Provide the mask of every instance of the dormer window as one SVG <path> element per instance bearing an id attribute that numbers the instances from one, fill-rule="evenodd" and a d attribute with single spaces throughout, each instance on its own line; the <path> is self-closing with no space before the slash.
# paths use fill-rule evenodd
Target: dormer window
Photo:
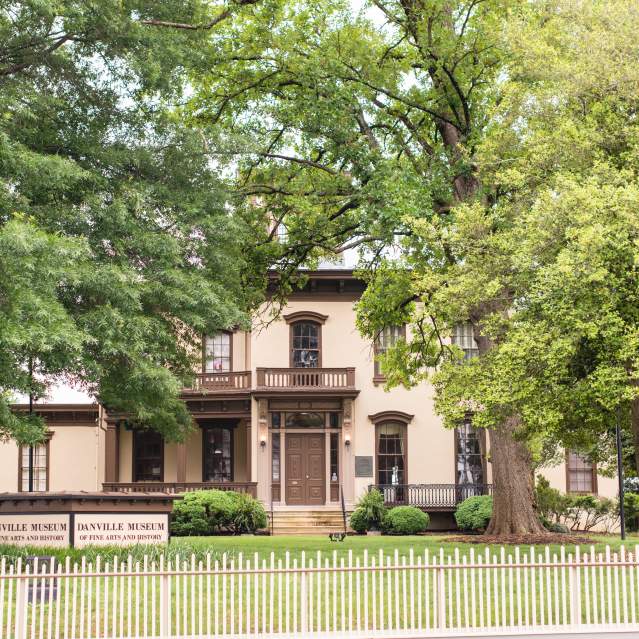
<path id="1" fill-rule="evenodd" d="M 212 336 L 205 337 L 205 352 L 204 360 L 205 368 L 204 372 L 228 372 L 232 370 L 232 335 L 227 332 L 219 332 Z"/>

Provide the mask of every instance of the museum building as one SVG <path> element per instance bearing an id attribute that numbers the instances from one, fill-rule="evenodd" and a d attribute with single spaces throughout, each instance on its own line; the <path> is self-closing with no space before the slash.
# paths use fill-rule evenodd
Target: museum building
<path id="1" fill-rule="evenodd" d="M 360 495 L 372 485 L 379 486 L 388 504 L 413 504 L 430 513 L 433 527 L 451 528 L 455 506 L 470 495 L 491 493 L 492 488 L 485 433 L 476 431 L 469 420 L 453 430 L 445 429 L 434 410 L 433 389 L 427 382 L 412 389 L 385 390 L 377 355 L 409 330 L 402 326 L 387 328 L 373 345 L 356 331 L 354 304 L 366 286 L 350 270 L 333 268 L 309 272 L 305 287 L 292 293 L 279 319 L 263 325 L 257 323 L 253 331 L 226 331 L 203 338 L 201 369 L 192 388 L 182 390 L 195 427 L 184 443 L 165 442 L 155 431 L 134 429 L 124 415 L 108 413 L 99 404 L 36 404 L 35 410 L 44 416 L 48 425 L 46 441 L 30 451 L 11 442 L 0 443 L 0 492 L 42 491 L 181 492 L 210 488 L 231 489 L 256 495 L 273 515 L 274 532 L 323 532 L 340 525 L 343 507 L 350 511 Z M 564 464 L 542 471 L 552 485 L 562 491 L 616 496 L 616 480 L 599 476 L 593 464 L 574 453 L 567 453 Z M 453 339 L 471 358 L 476 348 L 470 327 L 459 326 Z"/>

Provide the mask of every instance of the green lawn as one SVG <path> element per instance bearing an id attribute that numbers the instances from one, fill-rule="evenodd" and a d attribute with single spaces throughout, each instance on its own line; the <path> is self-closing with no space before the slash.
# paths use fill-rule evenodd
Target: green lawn
<path id="1" fill-rule="evenodd" d="M 423 554 L 426 549 L 431 555 L 443 549 L 445 556 L 453 555 L 457 550 L 461 556 L 468 556 L 473 548 L 475 553 L 484 553 L 488 546 L 491 553 L 501 553 L 501 545 L 488 545 L 479 543 L 454 543 L 449 541 L 453 534 L 427 535 L 399 537 L 391 536 L 350 536 L 341 542 L 332 542 L 325 536 L 257 536 L 173 537 L 168 546 L 135 546 L 127 548 L 88 548 L 84 550 L 73 549 L 17 548 L 13 546 L 0 546 L 0 557 L 13 558 L 37 555 L 52 555 L 63 561 L 68 556 L 72 561 L 80 561 L 84 555 L 87 562 L 94 561 L 97 555 L 101 555 L 104 561 L 116 557 L 124 558 L 131 553 L 134 560 L 141 560 L 145 553 L 154 559 L 163 553 L 169 558 L 178 555 L 182 558 L 190 557 L 193 553 L 199 560 L 209 553 L 220 558 L 224 553 L 233 558 L 241 553 L 247 558 L 257 552 L 261 558 L 268 559 L 273 552 L 276 559 L 285 557 L 288 551 L 291 559 L 300 559 L 304 551 L 308 557 L 320 551 L 324 555 L 337 553 L 338 557 L 348 557 L 351 551 L 354 558 L 363 556 L 366 549 L 369 555 L 378 554 L 381 549 L 385 554 L 398 551 L 400 557 L 408 555 L 411 548 L 415 554 Z M 586 535 L 594 541 L 595 552 L 604 552 L 608 544 L 613 552 L 618 551 L 622 545 L 618 535 Z M 639 544 L 639 534 L 628 535 L 625 545 L 628 550 L 634 550 L 635 544 Z M 575 545 L 570 543 L 571 535 L 566 535 L 566 552 L 574 552 Z M 560 545 L 550 545 L 550 553 L 559 552 Z M 514 552 L 514 546 L 504 546 L 507 555 Z M 590 549 L 591 544 L 580 544 L 582 552 Z M 530 546 L 520 546 L 522 551 L 530 552 Z M 545 546 L 536 546 L 537 552 L 545 551 Z"/>
<path id="2" fill-rule="evenodd" d="M 35 628 L 43 618 L 48 636 L 77 637 L 73 625 L 56 635 L 56 619 L 73 624 L 73 610 L 82 636 L 94 636 L 99 628 L 103 637 L 112 634 L 130 636 L 158 634 L 161 611 L 165 610 L 175 634 L 240 634 L 244 632 L 285 632 L 289 626 L 300 631 L 302 615 L 307 612 L 309 628 L 346 631 L 375 627 L 375 618 L 388 629 L 405 630 L 414 625 L 436 627 L 440 611 L 447 628 L 510 625 L 519 623 L 519 617 L 543 624 L 570 622 L 569 568 L 537 568 L 531 571 L 502 568 L 482 570 L 443 571 L 441 585 L 435 572 L 419 570 L 309 573 L 303 587 L 300 573 L 220 576 L 200 572 L 199 561 L 205 566 L 207 554 L 211 554 L 211 568 L 226 555 L 228 568 L 253 567 L 254 554 L 258 552 L 261 567 L 271 564 L 285 567 L 287 552 L 290 567 L 298 566 L 304 552 L 307 567 L 317 567 L 317 553 L 322 552 L 322 566 L 332 565 L 334 552 L 338 565 L 361 564 L 364 553 L 379 566 L 379 552 L 383 550 L 385 566 L 397 554 L 401 565 L 413 551 L 415 562 L 423 562 L 426 549 L 431 559 L 443 550 L 445 557 L 459 555 L 461 560 L 473 551 L 484 559 L 485 545 L 447 542 L 451 535 L 430 535 L 410 537 L 348 537 L 344 542 L 332 542 L 324 536 L 267 537 L 263 536 L 174 538 L 167 547 L 97 548 L 53 552 L 59 559 L 84 560 L 88 571 L 95 571 L 97 554 L 101 557 L 100 571 L 112 568 L 115 554 L 121 563 L 130 554 L 133 568 L 149 554 L 149 569 L 163 553 L 173 568 L 179 556 L 181 569 L 188 571 L 194 561 L 195 573 L 170 577 L 167 605 L 163 608 L 159 577 L 94 577 L 81 580 L 71 577 L 59 580 L 59 598 L 50 605 L 45 601 L 27 607 L 27 628 Z M 635 597 L 639 579 L 639 570 L 598 568 L 581 569 L 580 578 L 586 590 L 590 581 L 592 600 L 581 590 L 581 620 L 585 623 L 599 622 L 618 623 L 627 620 L 629 614 L 639 616 L 639 598 Z M 0 637 L 14 637 L 15 627 L 7 617 L 16 618 L 16 585 L 9 580 L 4 585 L 0 584 Z M 6 547 L 0 547 L 0 554 L 12 565 L 19 556 L 52 554 L 44 549 Z M 618 551 L 622 543 L 616 536 L 592 536 L 595 552 Z M 445 594 L 444 607 L 438 612 L 436 593 L 439 586 Z M 639 536 L 634 535 L 627 540 L 626 548 L 634 552 Z M 502 546 L 491 546 L 488 551 L 500 561 Z M 521 547 L 521 559 L 529 558 L 530 547 Z M 549 546 L 548 553 L 559 556 L 560 546 Z M 503 548 L 504 555 L 511 556 L 516 550 L 513 546 Z M 538 557 L 547 553 L 544 546 L 533 549 Z M 574 553 L 574 544 L 564 548 L 565 553 Z M 616 601 L 616 607 L 604 605 L 604 600 Z M 590 545 L 583 545 L 581 550 L 590 552 Z M 598 590 L 591 589 L 595 580 Z"/>
<path id="3" fill-rule="evenodd" d="M 381 550 L 386 554 L 394 554 L 396 549 L 400 557 L 408 556 L 411 548 L 415 554 L 422 554 L 427 549 L 430 555 L 437 554 L 443 549 L 445 556 L 453 555 L 457 551 L 461 557 L 468 556 L 473 548 L 475 554 L 484 553 L 487 546 L 483 544 L 450 543 L 451 534 L 420 536 L 349 536 L 342 542 L 332 542 L 325 536 L 225 536 L 203 537 L 174 537 L 168 546 L 137 546 L 129 548 L 98 548 L 57 550 L 0 546 L 0 557 L 5 556 L 8 562 L 20 556 L 25 557 L 35 555 L 53 555 L 60 560 L 70 557 L 71 561 L 81 561 L 84 555 L 87 562 L 95 561 L 97 554 L 103 558 L 103 562 L 114 557 L 125 558 L 131 553 L 134 561 L 142 560 L 146 553 L 152 561 L 164 553 L 168 559 L 178 555 L 183 559 L 195 554 L 196 560 L 204 559 L 209 552 L 215 558 L 221 558 L 225 553 L 230 558 L 237 557 L 241 552 L 244 558 L 251 558 L 257 551 L 262 559 L 270 559 L 270 553 L 274 554 L 276 560 L 290 554 L 290 560 L 300 560 L 304 551 L 307 557 L 315 556 L 319 550 L 324 557 L 337 553 L 338 557 L 348 558 L 352 551 L 353 559 L 362 558 L 366 549 L 370 557 Z M 604 552 L 608 544 L 613 552 L 618 551 L 622 545 L 619 537 L 610 535 L 586 535 L 594 541 L 595 552 Z M 634 550 L 635 544 L 639 544 L 639 535 L 633 534 L 628 537 L 625 545 L 628 550 Z M 500 554 L 501 545 L 491 545 L 490 553 Z M 559 545 L 550 545 L 550 553 L 559 553 Z M 514 553 L 514 546 L 505 546 L 506 555 Z M 582 552 L 590 549 L 590 544 L 581 544 Z M 530 552 L 530 546 L 520 546 L 522 552 Z M 545 552 L 545 546 L 536 546 L 536 552 Z M 574 552 L 574 545 L 566 546 L 566 552 Z"/>
<path id="4" fill-rule="evenodd" d="M 265 537 L 259 536 L 174 538 L 171 543 L 172 550 L 178 550 L 199 555 L 203 552 L 225 553 L 235 556 L 241 553 L 246 556 L 257 552 L 262 557 L 268 557 L 273 552 L 276 558 L 283 558 L 288 551 L 292 558 L 300 559 L 303 551 L 309 557 L 319 551 L 323 554 L 337 552 L 339 556 L 347 556 L 351 550 L 354 557 L 363 557 L 364 551 L 368 550 L 369 555 L 376 554 L 381 550 L 385 553 L 393 553 L 397 549 L 400 557 L 407 556 L 411 548 L 415 554 L 423 554 L 427 548 L 430 554 L 437 553 L 443 548 L 445 556 L 452 555 L 458 549 L 460 556 L 469 555 L 471 548 L 476 553 L 484 553 L 487 546 L 483 544 L 467 543 L 452 543 L 448 540 L 456 534 L 409 536 L 349 536 L 342 542 L 332 542 L 325 536 L 285 536 Z M 621 542 L 618 536 L 598 535 L 586 535 L 594 540 L 595 552 L 604 552 L 606 545 L 610 546 L 613 552 L 620 549 Z M 633 549 L 635 544 L 639 544 L 639 535 L 634 534 L 628 537 L 625 545 L 627 549 Z M 491 545 L 491 552 L 500 553 L 501 545 Z M 581 551 L 590 550 L 590 544 L 580 544 Z M 551 552 L 559 552 L 559 545 L 550 545 Z M 514 552 L 514 546 L 505 546 L 507 554 Z M 530 546 L 520 546 L 522 550 L 530 551 Z M 546 546 L 536 546 L 540 553 Z M 572 546 L 565 549 L 569 552 L 575 550 Z"/>

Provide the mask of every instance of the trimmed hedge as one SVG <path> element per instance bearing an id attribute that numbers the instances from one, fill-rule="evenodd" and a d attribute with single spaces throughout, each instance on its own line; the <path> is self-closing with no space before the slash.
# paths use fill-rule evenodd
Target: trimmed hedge
<path id="1" fill-rule="evenodd" d="M 203 490 L 184 494 L 183 498 L 175 503 L 172 515 L 171 528 L 171 534 L 178 536 L 210 535 L 228 532 L 236 534 L 245 533 L 251 533 L 267 526 L 267 515 L 261 503 L 249 495 L 231 491 L 209 490 Z"/>
<path id="2" fill-rule="evenodd" d="M 458 506 L 454 516 L 460 530 L 471 531 L 482 531 L 486 529 L 491 518 L 493 502 L 492 496 L 485 495 L 483 496 L 476 496 L 470 497 L 465 500 Z"/>
<path id="3" fill-rule="evenodd" d="M 392 534 L 405 535 L 412 535 L 424 532 L 427 528 L 430 520 L 428 515 L 416 507 L 410 506 L 397 506 L 388 511 L 385 517 L 383 525 L 385 532 Z"/>

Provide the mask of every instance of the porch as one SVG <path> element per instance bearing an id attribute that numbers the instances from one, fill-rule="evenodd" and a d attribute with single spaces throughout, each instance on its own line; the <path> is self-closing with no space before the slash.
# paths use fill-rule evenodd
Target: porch
<path id="1" fill-rule="evenodd" d="M 107 440 L 105 464 L 105 480 L 102 485 L 103 490 L 126 493 L 148 492 L 181 493 L 207 489 L 230 490 L 257 496 L 257 483 L 251 480 L 251 430 L 250 414 L 242 418 L 238 412 L 237 416 L 213 417 L 197 417 L 195 421 L 197 425 L 184 442 L 166 442 L 158 432 L 151 430 L 141 430 L 130 426 L 123 418 L 107 429 Z"/>
<path id="2" fill-rule="evenodd" d="M 446 512 L 455 510 L 458 505 L 466 499 L 473 496 L 492 495 L 493 491 L 493 484 L 374 484 L 369 486 L 369 490 L 376 489 L 380 491 L 384 498 L 385 505 L 389 507 L 409 505 L 428 511 Z"/>
<path id="3" fill-rule="evenodd" d="M 231 491 L 248 494 L 254 497 L 257 497 L 257 482 L 189 482 L 185 483 L 171 482 L 114 482 L 112 483 L 103 483 L 103 490 L 107 492 L 121 492 L 125 493 L 148 492 L 159 492 L 173 494 L 178 494 L 203 490 L 213 490 Z"/>

